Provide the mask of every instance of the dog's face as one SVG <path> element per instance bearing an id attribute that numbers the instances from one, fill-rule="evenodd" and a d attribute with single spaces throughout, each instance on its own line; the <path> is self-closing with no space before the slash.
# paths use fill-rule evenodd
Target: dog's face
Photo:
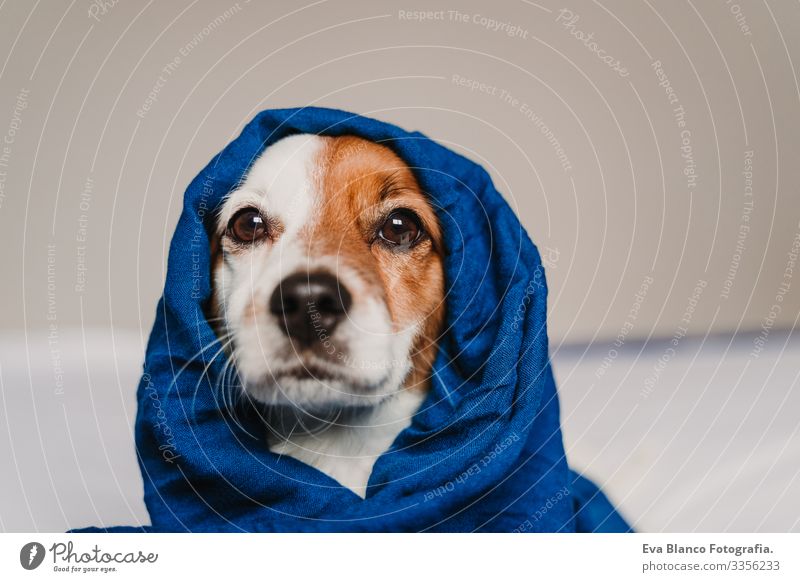
<path id="1" fill-rule="evenodd" d="M 292 407 L 313 415 L 374 406 L 399 390 L 425 388 L 443 316 L 444 289 L 440 232 L 435 213 L 406 164 L 388 148 L 360 138 L 295 135 L 272 144 L 256 160 L 237 189 L 229 194 L 221 209 L 212 246 L 213 306 L 218 332 L 236 366 L 246 392 L 257 401 L 273 407 Z"/>

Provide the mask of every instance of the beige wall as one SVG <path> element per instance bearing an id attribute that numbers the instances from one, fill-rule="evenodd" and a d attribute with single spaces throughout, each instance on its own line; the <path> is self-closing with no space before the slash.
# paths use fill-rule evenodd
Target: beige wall
<path id="1" fill-rule="evenodd" d="M 6 57 L 0 88 L 0 202 L 3 327 L 34 330 L 51 324 L 149 328 L 162 282 L 166 250 L 185 186 L 194 174 L 260 109 L 314 104 L 354 110 L 421 131 L 487 165 L 549 262 L 552 336 L 574 342 L 614 337 L 623 329 L 630 338 L 677 333 L 687 308 L 697 305 L 686 327 L 691 334 L 740 329 L 793 325 L 800 310 L 800 271 L 788 274 L 789 253 L 800 232 L 800 89 L 800 6 L 793 2 L 658 1 L 483 2 L 319 2 L 304 8 L 297 2 L 74 2 L 8 1 L 0 8 L 0 65 Z M 660 61 L 674 96 L 670 99 L 654 61 Z M 409 13 L 422 9 L 442 11 L 414 21 Z M 592 47 L 575 37 L 594 32 Z M 752 196 L 747 188 L 745 170 L 752 170 Z M 594 48 L 618 63 L 604 64 Z"/>

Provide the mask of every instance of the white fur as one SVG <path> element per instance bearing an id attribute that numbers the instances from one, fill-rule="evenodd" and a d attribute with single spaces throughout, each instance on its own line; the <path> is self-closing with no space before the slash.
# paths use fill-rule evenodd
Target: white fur
<path id="1" fill-rule="evenodd" d="M 320 434 L 295 436 L 288 440 L 275 445 L 270 449 L 281 455 L 287 455 L 316 468 L 351 490 L 362 498 L 366 496 L 366 486 L 377 458 L 388 450 L 399 433 L 410 425 L 412 418 L 424 400 L 424 392 L 404 390 L 372 409 L 367 417 L 361 419 L 358 426 L 345 426 L 333 425 Z"/>
<path id="2" fill-rule="evenodd" d="M 281 140 L 267 148 L 254 163 L 240 186 L 227 197 L 218 221 L 223 228 L 237 211 L 248 206 L 260 208 L 267 216 L 280 222 L 284 230 L 276 241 L 259 244 L 226 263 L 216 274 L 215 285 L 221 290 L 219 311 L 232 338 L 231 352 L 244 387 L 251 396 L 267 405 L 290 405 L 309 411 L 331 406 L 376 406 L 356 427 L 330 426 L 322 434 L 291 437 L 291 442 L 276 443 L 272 449 L 312 465 L 363 496 L 374 461 L 407 425 L 420 403 L 421 395 L 402 390 L 403 381 L 411 369 L 410 350 L 418 328 L 395 329 L 384 300 L 369 294 L 365 282 L 335 256 L 310 256 L 299 234 L 318 217 L 322 194 L 316 190 L 318 168 L 315 163 L 324 141 L 318 136 L 298 135 Z M 337 325 L 330 338 L 331 360 L 309 355 L 303 363 L 266 306 L 279 281 L 292 274 L 323 268 L 334 272 L 354 298 L 346 320 Z M 299 378 L 291 372 L 306 362 L 338 379 Z"/>

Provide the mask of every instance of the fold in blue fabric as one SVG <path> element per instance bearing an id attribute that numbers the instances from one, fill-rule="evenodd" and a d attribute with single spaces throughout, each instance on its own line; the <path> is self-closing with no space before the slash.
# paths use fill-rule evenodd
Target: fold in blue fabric
<path id="1" fill-rule="evenodd" d="M 563 447 L 556 388 L 549 360 L 546 319 L 547 287 L 539 252 L 482 167 L 420 134 L 359 115 L 330 109 L 302 108 L 263 111 L 198 174 L 185 193 L 183 210 L 170 246 L 166 284 L 147 349 L 144 373 L 139 388 L 135 435 L 151 526 L 120 531 L 209 532 L 279 532 L 362 531 L 391 532 L 518 532 L 626 531 L 630 528 L 596 486 L 569 470 Z M 257 414 L 229 414 L 227 404 L 235 387 L 219 381 L 226 371 L 224 357 L 214 357 L 215 335 L 203 311 L 210 294 L 208 231 L 216 209 L 267 145 L 296 133 L 360 136 L 392 148 L 412 169 L 439 216 L 445 239 L 446 328 L 434 366 L 431 391 L 412 423 L 376 462 L 364 500 L 314 468 L 269 451 L 265 438 L 268 432 Z"/>

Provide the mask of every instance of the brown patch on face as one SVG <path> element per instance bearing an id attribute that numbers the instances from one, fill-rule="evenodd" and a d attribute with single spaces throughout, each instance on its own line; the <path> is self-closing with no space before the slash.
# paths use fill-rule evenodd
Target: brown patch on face
<path id="1" fill-rule="evenodd" d="M 419 331 L 413 345 L 411 357 L 413 369 L 406 383 L 408 387 L 426 389 L 444 316 L 444 280 L 441 251 L 442 247 L 441 232 L 435 213 L 428 200 L 422 193 L 410 168 L 389 148 L 361 138 L 346 136 L 325 139 L 327 143 L 319 159 L 318 189 L 322 200 L 313 224 L 306 228 L 303 237 L 309 247 L 309 256 L 336 256 L 342 263 L 355 270 L 367 284 L 370 291 L 385 300 L 396 332 L 412 325 L 419 325 Z M 399 209 L 411 210 L 419 219 L 424 233 L 415 243 L 407 247 L 394 247 L 379 237 L 378 233 L 390 213 Z"/>

